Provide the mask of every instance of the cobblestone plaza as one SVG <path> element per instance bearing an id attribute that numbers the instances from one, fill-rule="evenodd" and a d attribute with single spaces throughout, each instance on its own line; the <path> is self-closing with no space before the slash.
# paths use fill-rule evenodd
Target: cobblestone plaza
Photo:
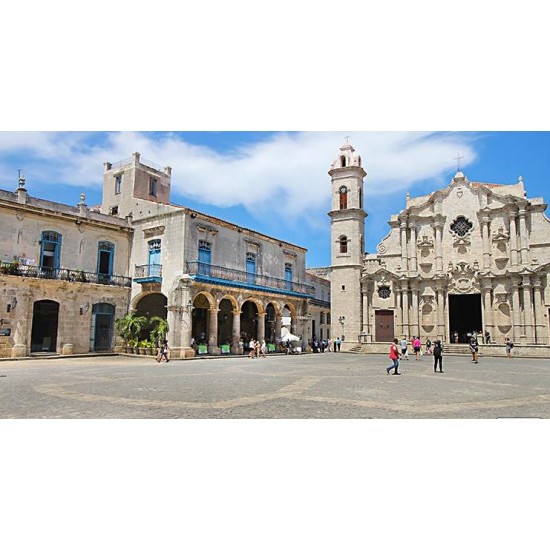
<path id="1" fill-rule="evenodd" d="M 92 418 L 140 419 L 155 418 L 209 419 L 216 418 L 241 419 L 340 419 L 383 418 L 401 419 L 418 418 L 504 418 L 533 417 L 550 418 L 550 361 L 538 359 L 481 358 L 480 364 L 472 364 L 468 356 L 444 356 L 444 373 L 433 374 L 431 357 L 401 362 L 402 376 L 386 376 L 385 367 L 390 363 L 386 355 L 365 355 L 345 353 L 326 353 L 297 356 L 276 355 L 253 360 L 243 357 L 173 361 L 159 365 L 152 358 L 120 356 L 79 357 L 43 360 L 5 361 L 0 363 L 0 418 Z"/>

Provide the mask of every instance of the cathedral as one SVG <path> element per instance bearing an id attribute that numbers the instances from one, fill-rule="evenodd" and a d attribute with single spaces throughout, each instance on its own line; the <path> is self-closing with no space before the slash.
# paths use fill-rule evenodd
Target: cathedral
<path id="1" fill-rule="evenodd" d="M 550 305 L 548 274 L 550 270 L 550 221 L 544 214 L 547 206 L 542 198 L 528 198 L 521 176 L 516 183 L 503 184 L 472 181 L 459 169 L 447 186 L 420 197 L 407 197 L 405 209 L 391 217 L 389 234 L 378 244 L 376 253 L 364 253 L 365 211 L 363 201 L 363 189 L 366 173 L 360 157 L 351 144 L 345 143 L 328 171 L 331 178 L 331 289 L 332 335 L 341 337 L 347 350 L 380 351 L 376 343 L 389 342 L 394 338 L 421 336 L 421 341 L 440 339 L 444 342 L 466 342 L 469 332 L 489 333 L 491 342 L 502 345 L 508 337 L 517 345 L 535 348 L 549 343 L 548 309 Z"/>

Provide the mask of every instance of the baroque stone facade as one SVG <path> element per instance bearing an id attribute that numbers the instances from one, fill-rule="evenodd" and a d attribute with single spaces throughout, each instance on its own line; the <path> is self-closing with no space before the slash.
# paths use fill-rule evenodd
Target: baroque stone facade
<path id="1" fill-rule="evenodd" d="M 550 269 L 550 222 L 544 213 L 547 207 L 542 198 L 528 199 L 522 178 L 512 184 L 500 184 L 471 181 L 459 170 L 447 186 L 428 195 L 414 198 L 407 196 L 406 209 L 390 218 L 390 233 L 379 243 L 376 254 L 364 254 L 353 246 L 362 244 L 364 211 L 359 203 L 365 173 L 360 164 L 360 158 L 347 143 L 331 167 L 333 198 L 342 190 L 342 181 L 346 181 L 346 193 L 352 194 L 351 200 L 335 202 L 331 211 L 332 259 L 331 271 L 332 289 L 333 333 L 339 316 L 345 316 L 346 340 L 349 345 L 365 342 L 387 342 L 396 337 L 438 338 L 445 342 L 465 341 L 471 331 L 489 332 L 492 342 L 503 343 L 507 337 L 520 345 L 549 344 L 548 308 L 550 303 L 548 276 Z"/>

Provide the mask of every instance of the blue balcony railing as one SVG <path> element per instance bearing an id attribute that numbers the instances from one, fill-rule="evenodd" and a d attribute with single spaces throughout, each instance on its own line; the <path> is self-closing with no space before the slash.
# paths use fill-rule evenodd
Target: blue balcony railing
<path id="1" fill-rule="evenodd" d="M 135 271 L 134 280 L 139 283 L 148 282 L 162 282 L 162 265 L 158 264 L 150 264 L 144 265 L 135 266 Z"/>
<path id="2" fill-rule="evenodd" d="M 131 278 L 118 275 L 109 275 L 70 269 L 41 267 L 37 266 L 21 265 L 13 263 L 0 262 L 0 272 L 5 274 L 31 278 L 48 279 L 63 280 L 72 282 L 89 283 L 125 287 L 131 287 Z"/>
<path id="3" fill-rule="evenodd" d="M 314 287 L 306 284 L 268 276 L 259 274 L 253 274 L 249 272 L 238 270 L 228 268 L 197 261 L 187 261 L 187 271 L 191 275 L 198 275 L 206 278 L 215 279 L 236 283 L 240 286 L 259 287 L 295 293 L 311 295 L 315 293 Z"/>

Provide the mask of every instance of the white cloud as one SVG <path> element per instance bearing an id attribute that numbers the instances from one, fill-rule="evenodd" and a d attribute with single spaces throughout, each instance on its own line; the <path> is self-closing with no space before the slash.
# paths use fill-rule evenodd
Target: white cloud
<path id="1" fill-rule="evenodd" d="M 330 191 L 328 171 L 344 140 L 344 132 L 306 132 L 291 134 L 275 134 L 261 141 L 222 153 L 208 147 L 189 144 L 173 133 L 159 134 L 131 132 L 107 133 L 99 143 L 91 133 L 36 132 L 2 132 L 0 136 L 0 153 L 26 155 L 29 159 L 24 168 L 27 178 L 73 185 L 101 188 L 103 161 L 115 162 L 138 150 L 143 157 L 163 166 L 172 165 L 173 201 L 185 204 L 186 197 L 214 206 L 242 206 L 255 216 L 263 216 L 278 206 L 290 217 L 299 215 L 308 223 L 314 225 L 320 213 L 325 214 L 329 203 Z M 403 189 L 411 191 L 420 180 L 440 180 L 441 185 L 447 184 L 455 169 L 453 158 L 460 152 L 466 166 L 476 158 L 471 139 L 463 134 L 446 134 L 423 132 L 356 132 L 351 135 L 350 141 L 361 156 L 368 175 L 365 186 L 367 198 L 382 197 Z"/>

